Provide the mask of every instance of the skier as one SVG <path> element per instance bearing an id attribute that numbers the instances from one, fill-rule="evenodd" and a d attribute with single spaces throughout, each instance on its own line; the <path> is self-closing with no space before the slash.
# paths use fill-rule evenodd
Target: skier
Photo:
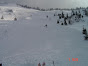
<path id="1" fill-rule="evenodd" d="M 45 62 L 43 62 L 42 66 L 45 66 Z"/>
<path id="2" fill-rule="evenodd" d="M 40 62 L 38 65 L 39 66 L 41 66 Z"/>
<path id="3" fill-rule="evenodd" d="M 46 27 L 47 29 L 47 24 L 43 27 Z"/>
<path id="4" fill-rule="evenodd" d="M 46 17 L 48 18 L 48 14 Z"/>

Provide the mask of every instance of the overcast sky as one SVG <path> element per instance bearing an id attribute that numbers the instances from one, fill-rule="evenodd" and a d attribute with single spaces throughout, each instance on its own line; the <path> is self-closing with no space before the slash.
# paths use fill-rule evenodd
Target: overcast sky
<path id="1" fill-rule="evenodd" d="M 0 2 L 3 1 L 9 2 L 13 2 L 14 3 L 15 2 L 29 5 L 30 6 L 37 6 L 43 8 L 52 8 L 50 7 L 57 8 L 67 8 L 80 7 L 80 6 L 83 7 L 87 7 L 88 5 L 88 0 L 0 0 Z"/>

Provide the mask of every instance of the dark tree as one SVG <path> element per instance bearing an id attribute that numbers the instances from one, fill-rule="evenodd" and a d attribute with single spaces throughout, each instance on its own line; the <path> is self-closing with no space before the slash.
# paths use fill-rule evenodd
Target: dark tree
<path id="1" fill-rule="evenodd" d="M 57 20 L 57 24 L 59 24 L 59 20 Z"/>
<path id="2" fill-rule="evenodd" d="M 75 15 L 74 11 L 72 10 L 73 15 Z"/>
<path id="3" fill-rule="evenodd" d="M 86 35 L 87 35 L 87 31 L 86 28 L 83 28 L 83 29 L 82 33 Z"/>
<path id="4" fill-rule="evenodd" d="M 81 18 L 81 14 L 79 14 L 78 17 Z"/>
<path id="5" fill-rule="evenodd" d="M 68 22 L 64 21 L 64 25 L 67 25 L 67 23 Z"/>
<path id="6" fill-rule="evenodd" d="M 68 23 L 71 24 L 71 23 L 70 19 Z"/>
<path id="7" fill-rule="evenodd" d="M 67 17 L 68 19 L 68 15 L 67 13 Z"/>
<path id="8" fill-rule="evenodd" d="M 80 14 L 80 9 L 79 12 Z"/>
<path id="9" fill-rule="evenodd" d="M 63 23 L 60 24 L 63 25 Z"/>
<path id="10" fill-rule="evenodd" d="M 85 14 L 87 17 L 88 13 L 87 10 L 85 8 Z"/>
<path id="11" fill-rule="evenodd" d="M 68 20 L 67 19 L 67 17 L 64 17 L 64 21 Z"/>
<path id="12" fill-rule="evenodd" d="M 76 15 L 78 15 L 77 11 L 76 10 Z"/>
<path id="13" fill-rule="evenodd" d="M 88 35 L 86 35 L 85 38 L 85 40 L 88 40 Z"/>
<path id="14" fill-rule="evenodd" d="M 64 18 L 64 15 L 62 11 L 62 18 Z"/>
<path id="15" fill-rule="evenodd" d="M 59 16 L 59 19 L 61 19 L 61 16 Z"/>

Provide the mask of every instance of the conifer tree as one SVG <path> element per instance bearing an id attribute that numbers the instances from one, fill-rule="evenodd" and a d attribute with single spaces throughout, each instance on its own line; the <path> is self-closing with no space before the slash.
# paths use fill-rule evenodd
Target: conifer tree
<path id="1" fill-rule="evenodd" d="M 68 19 L 68 15 L 67 13 L 67 17 Z"/>
<path id="2" fill-rule="evenodd" d="M 59 24 L 59 20 L 57 20 L 57 24 Z"/>
<path id="3" fill-rule="evenodd" d="M 68 23 L 71 24 L 71 23 L 70 19 Z"/>
<path id="4" fill-rule="evenodd" d="M 62 18 L 64 18 L 64 15 L 62 11 Z"/>
<path id="5" fill-rule="evenodd" d="M 64 21 L 64 25 L 67 25 L 67 23 L 68 22 Z"/>
<path id="6" fill-rule="evenodd" d="M 63 23 L 60 24 L 63 25 Z"/>
<path id="7" fill-rule="evenodd" d="M 78 15 L 77 11 L 76 10 L 76 15 Z"/>

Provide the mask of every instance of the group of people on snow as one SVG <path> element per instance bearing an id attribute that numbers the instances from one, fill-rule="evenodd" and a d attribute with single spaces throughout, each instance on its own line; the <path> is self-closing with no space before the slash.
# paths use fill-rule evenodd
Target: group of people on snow
<path id="1" fill-rule="evenodd" d="M 42 66 L 45 66 L 45 62 L 43 62 Z M 41 66 L 40 62 L 38 65 L 39 66 Z"/>

